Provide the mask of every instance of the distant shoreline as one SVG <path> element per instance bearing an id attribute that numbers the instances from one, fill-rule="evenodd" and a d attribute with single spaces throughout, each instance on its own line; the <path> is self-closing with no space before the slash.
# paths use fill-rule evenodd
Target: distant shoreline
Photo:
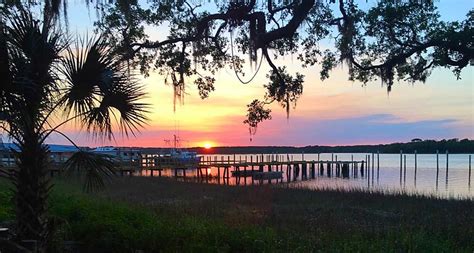
<path id="1" fill-rule="evenodd" d="M 370 145 L 329 146 L 319 146 L 319 145 L 300 147 L 282 146 L 259 146 L 215 147 L 208 149 L 201 147 L 195 147 L 187 149 L 202 154 L 258 154 L 279 153 L 283 154 L 288 153 L 372 153 L 387 153 L 398 154 L 401 150 L 405 153 L 414 153 L 415 151 L 420 154 L 433 154 L 437 152 L 444 153 L 447 151 L 452 154 L 470 154 L 474 153 L 474 140 L 462 139 L 464 140 L 453 139 L 440 141 L 428 140 L 423 141 L 423 140 L 404 143 L 378 144 Z"/>
<path id="2" fill-rule="evenodd" d="M 197 152 L 199 154 L 274 154 L 327 153 L 372 153 L 399 154 L 401 150 L 404 153 L 414 153 L 415 151 L 419 154 L 435 154 L 438 150 L 441 155 L 447 151 L 451 154 L 474 154 L 474 140 L 465 139 L 459 140 L 460 139 L 441 140 L 437 141 L 433 140 L 423 140 L 415 139 L 414 141 L 403 143 L 380 144 L 360 145 L 329 146 L 323 145 L 313 145 L 301 147 L 289 146 L 226 146 L 214 147 L 207 149 L 203 147 L 195 147 L 185 148 L 189 151 Z M 164 147 L 145 147 L 115 146 L 119 148 L 138 149 L 144 152 L 149 153 L 161 153 L 172 149 Z M 69 145 L 48 144 L 50 147 L 63 149 L 66 148 L 75 148 Z M 15 144 L 7 143 L 3 143 L 0 148 L 6 149 L 15 148 Z M 81 147 L 87 149 L 92 149 L 89 147 Z"/>

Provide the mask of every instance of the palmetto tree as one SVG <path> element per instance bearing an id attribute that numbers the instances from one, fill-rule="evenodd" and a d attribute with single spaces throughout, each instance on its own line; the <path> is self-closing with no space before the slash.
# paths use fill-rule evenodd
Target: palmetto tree
<path id="1" fill-rule="evenodd" d="M 0 24 L 0 127 L 13 140 L 18 144 L 19 149 L 16 153 L 18 169 L 9 175 L 14 185 L 14 198 L 17 224 L 16 228 L 18 239 L 37 239 L 40 243 L 40 248 L 44 249 L 49 237 L 48 231 L 47 200 L 51 185 L 47 175 L 49 163 L 48 158 L 48 148 L 44 141 L 53 133 L 62 135 L 69 140 L 58 128 L 68 122 L 76 122 L 95 137 L 104 138 L 113 138 L 113 126 L 117 125 L 120 131 L 127 135 L 136 131 L 144 124 L 146 105 L 140 102 L 144 94 L 141 87 L 118 57 L 108 53 L 107 42 L 101 35 L 92 40 L 70 44 L 70 39 L 51 22 L 41 22 L 30 12 L 21 8 L 4 14 Z M 102 175 L 111 174 L 112 164 L 102 157 L 80 150 L 66 164 L 67 168 L 76 170 L 84 167 L 88 181 L 88 189 L 103 185 Z"/>

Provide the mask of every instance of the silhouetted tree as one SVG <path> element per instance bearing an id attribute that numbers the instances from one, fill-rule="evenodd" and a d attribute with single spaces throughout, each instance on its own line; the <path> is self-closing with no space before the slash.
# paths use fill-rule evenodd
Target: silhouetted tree
<path id="1" fill-rule="evenodd" d="M 433 0 L 379 0 L 367 5 L 367 1 L 341 0 L 311 0 L 267 1 L 245 0 L 213 1 L 185 1 L 152 0 L 145 5 L 136 1 L 119 1 L 109 4 L 99 4 L 103 14 L 101 20 L 96 23 L 98 29 L 107 31 L 115 52 L 121 55 L 146 75 L 153 69 L 167 77 L 167 83 L 173 86 L 178 99 L 183 96 L 186 83 L 194 82 L 206 98 L 214 88 L 213 74 L 226 66 L 234 70 L 238 79 L 244 83 L 251 82 L 253 76 L 244 81 L 242 67 L 245 61 L 239 56 L 247 54 L 250 62 L 259 70 L 263 60 L 271 67 L 271 89 L 277 93 L 268 92 L 265 101 L 280 101 L 284 94 L 298 94 L 302 86 L 289 86 L 281 69 L 274 63 L 275 59 L 288 54 L 296 55 L 303 67 L 321 66 L 320 76 L 322 80 L 328 78 L 331 70 L 342 64 L 347 65 L 350 80 L 366 83 L 379 78 L 390 90 L 395 80 L 419 81 L 424 82 L 434 68 L 450 68 L 459 79 L 462 69 L 473 64 L 474 54 L 473 38 L 474 10 L 467 12 L 465 20 L 448 22 L 442 20 Z M 144 25 L 161 29 L 168 27 L 169 33 L 158 40 L 152 40 Z M 249 105 L 262 106 L 261 102 Z M 287 101 L 284 107 L 288 110 Z M 360 7 L 359 2 L 366 6 Z"/>
<path id="2" fill-rule="evenodd" d="M 289 54 L 295 55 L 303 67 L 321 66 L 320 76 L 321 80 L 328 78 L 332 69 L 342 64 L 347 65 L 349 79 L 365 84 L 379 78 L 390 92 L 395 80 L 419 81 L 424 82 L 432 70 L 439 67 L 448 68 L 459 78 L 462 69 L 473 64 L 474 53 L 473 38 L 474 10 L 469 10 L 464 20 L 448 22 L 442 20 L 433 0 L 379 0 L 370 4 L 362 0 L 291 0 L 285 1 L 263 0 L 191 1 L 151 0 L 146 3 L 137 1 L 119 0 L 106 2 L 97 0 L 93 3 L 100 14 L 100 19 L 96 24 L 97 29 L 106 32 L 111 46 L 111 53 L 120 55 L 132 67 L 138 68 L 146 77 L 152 69 L 165 76 L 165 83 L 174 87 L 175 103 L 180 101 L 185 94 L 186 83 L 195 83 L 202 98 L 206 98 L 214 89 L 216 72 L 225 67 L 232 68 L 240 82 L 250 83 L 264 61 L 272 68 L 269 76 L 276 76 L 279 80 L 270 86 L 282 86 L 281 91 L 296 94 L 300 86 L 288 89 L 280 68 L 274 63 L 275 59 Z M 15 5 L 41 3 L 45 20 L 57 20 L 62 10 L 63 16 L 67 18 L 67 0 L 50 0 L 30 1 L 12 0 L 5 3 Z M 243 60 L 242 55 L 247 55 L 250 63 L 256 66 L 255 74 L 244 81 Z M 162 30 L 167 27 L 167 31 L 157 40 L 152 40 L 148 31 L 154 28 Z M 279 101 L 274 96 L 270 101 Z"/>
<path id="3" fill-rule="evenodd" d="M 49 151 L 44 141 L 55 132 L 71 140 L 59 130 L 60 126 L 74 121 L 98 138 L 113 138 L 112 130 L 114 117 L 117 121 L 117 125 L 124 134 L 133 133 L 145 122 L 145 105 L 139 101 L 143 96 L 142 89 L 119 58 L 108 52 L 108 40 L 103 36 L 71 46 L 69 37 L 61 31 L 52 19 L 40 21 L 29 10 L 18 8 L 1 8 L 0 33 L 0 78 L 2 83 L 0 87 L 0 128 L 13 140 L 18 144 L 19 151 L 15 151 L 18 169 L 7 176 L 13 181 L 16 219 L 16 232 L 19 239 L 38 239 L 40 251 L 45 252 L 52 233 L 51 228 L 54 224 L 49 220 L 47 201 L 52 185 L 48 177 L 49 159 Z M 81 150 L 72 156 L 66 164 L 67 170 L 76 170 L 83 169 L 86 180 L 86 190 L 95 190 L 103 185 L 103 177 L 112 174 L 113 164 L 104 157 Z"/>

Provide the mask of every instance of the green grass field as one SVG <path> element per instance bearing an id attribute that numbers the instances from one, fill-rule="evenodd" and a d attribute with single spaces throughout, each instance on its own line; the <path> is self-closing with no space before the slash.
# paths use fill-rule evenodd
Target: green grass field
<path id="1" fill-rule="evenodd" d="M 172 179 L 132 177 L 112 180 L 105 191 L 92 195 L 82 193 L 79 184 L 58 179 L 50 200 L 51 215 L 60 221 L 61 226 L 58 235 L 62 239 L 80 241 L 84 252 L 132 252 L 137 249 L 146 252 L 315 252 L 474 252 L 474 202 L 470 200 L 443 200 L 434 198 L 376 193 L 325 191 L 316 191 L 259 186 L 235 187 L 178 182 Z M 7 182 L 2 181 L 0 185 L 0 223 L 14 219 Z"/>

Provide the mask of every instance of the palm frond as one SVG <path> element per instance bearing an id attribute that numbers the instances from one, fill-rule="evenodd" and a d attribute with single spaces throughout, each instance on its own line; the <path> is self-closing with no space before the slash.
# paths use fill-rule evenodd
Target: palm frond
<path id="1" fill-rule="evenodd" d="M 8 18 L 9 22 L 5 32 L 6 36 L 3 50 L 7 55 L 4 61 L 8 61 L 8 69 L 2 67 L 2 72 L 8 71 L 9 75 L 8 97 L 9 101 L 8 107 L 11 120 L 29 114 L 34 122 L 37 118 L 41 118 L 44 112 L 51 108 L 56 101 L 59 90 L 59 77 L 56 70 L 59 62 L 61 52 L 64 50 L 68 43 L 63 34 L 53 26 L 42 24 L 34 18 L 32 13 L 28 10 L 21 9 L 17 12 L 12 12 Z"/>
<path id="2" fill-rule="evenodd" d="M 101 190 L 105 185 L 105 180 L 109 178 L 114 175 L 115 165 L 110 156 L 99 154 L 94 153 L 82 150 L 80 150 L 72 155 L 64 164 L 64 169 L 70 174 L 75 174 L 85 179 L 84 187 L 85 192 L 91 192 Z"/>
<path id="3" fill-rule="evenodd" d="M 19 13 L 15 11 L 12 15 L 10 28 L 8 29 L 9 37 L 9 42 L 15 47 L 22 50 L 25 57 L 31 60 L 33 65 L 37 61 L 41 62 L 45 66 L 38 66 L 44 68 L 49 68 L 52 63 L 60 58 L 60 53 L 68 46 L 67 39 L 64 39 L 64 35 L 57 29 L 53 26 L 48 24 L 42 24 L 34 18 L 32 13 L 28 10 L 20 9 Z"/>
<path id="4" fill-rule="evenodd" d="M 7 96 L 9 96 L 11 87 L 11 76 L 9 60 L 9 56 L 7 46 L 7 36 L 5 32 L 3 20 L 0 20 L 0 78 L 2 81 L 2 85 L 0 85 L 0 121 L 3 121 L 7 119 L 7 109 L 8 109 L 7 105 L 9 101 Z"/>
<path id="5" fill-rule="evenodd" d="M 76 45 L 76 52 L 69 51 L 68 56 L 64 62 L 64 73 L 67 78 L 67 86 L 64 101 L 68 114 L 72 112 L 93 136 L 98 138 L 103 137 L 113 139 L 112 118 L 116 120 L 121 132 L 128 136 L 129 132 L 133 134 L 141 128 L 145 123 L 146 119 L 145 115 L 147 105 L 138 101 L 144 97 L 144 93 L 141 86 L 120 60 L 108 51 L 108 44 L 106 38 L 101 36 L 96 39 Z M 119 115 L 114 112 L 118 111 Z"/>
<path id="6" fill-rule="evenodd" d="M 105 91 L 100 105 L 111 109 L 113 114 L 114 109 L 119 112 L 120 115 L 116 118 L 119 124 L 121 132 L 128 136 L 129 133 L 133 134 L 146 124 L 147 117 L 144 115 L 148 112 L 147 109 L 148 105 L 144 103 L 139 102 L 145 95 L 141 87 L 138 83 L 123 76 L 123 80 L 118 80 L 110 89 Z"/>
<path id="7" fill-rule="evenodd" d="M 112 125 L 110 111 L 105 107 L 100 106 L 91 109 L 91 110 L 82 116 L 83 125 L 85 125 L 87 131 L 94 137 L 99 139 L 102 137 L 109 139 L 113 139 Z"/>
<path id="8" fill-rule="evenodd" d="M 97 43 L 92 43 L 92 41 L 80 41 L 75 44 L 76 49 L 74 52 L 70 47 L 68 50 L 67 57 L 64 58 L 62 72 L 66 79 L 66 83 L 65 94 L 63 98 L 68 115 L 71 112 L 77 115 L 83 114 L 94 108 L 94 98 L 97 94 L 97 85 L 104 70 L 104 67 L 97 58 Z"/>

